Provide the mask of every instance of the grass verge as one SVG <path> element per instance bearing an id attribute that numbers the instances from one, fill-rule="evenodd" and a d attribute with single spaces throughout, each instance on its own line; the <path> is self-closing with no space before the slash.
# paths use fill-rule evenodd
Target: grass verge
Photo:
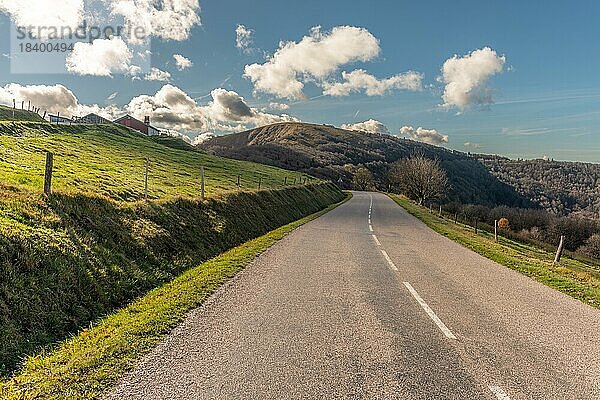
<path id="1" fill-rule="evenodd" d="M 0 394 L 3 399 L 32 399 L 36 398 L 61 399 L 87 399 L 98 398 L 126 372 L 131 369 L 138 358 L 149 351 L 185 317 L 187 312 L 197 307 L 220 286 L 250 263 L 257 256 L 298 227 L 330 211 L 351 198 L 349 193 L 346 199 L 321 211 L 279 228 L 224 253 L 184 273 L 170 282 L 152 291 L 137 301 L 100 321 L 97 325 L 64 342 L 53 352 L 30 357 L 21 371 L 12 378 L 0 384 Z"/>
<path id="2" fill-rule="evenodd" d="M 440 217 L 402 196 L 391 194 L 389 196 L 398 204 L 433 230 L 485 257 L 534 279 L 596 308 L 600 308 L 600 271 L 595 267 L 573 259 L 563 256 L 559 265 L 553 265 L 554 254 L 536 247 L 499 236 L 499 243 L 495 242 L 492 234 L 482 231 L 476 235 L 473 228 L 469 226 L 455 223 L 448 219 Z"/>

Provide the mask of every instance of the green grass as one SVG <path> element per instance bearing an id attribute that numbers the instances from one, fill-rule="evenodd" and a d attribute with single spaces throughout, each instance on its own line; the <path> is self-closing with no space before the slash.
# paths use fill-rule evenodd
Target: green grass
<path id="1" fill-rule="evenodd" d="M 568 257 L 563 257 L 558 265 L 553 265 L 554 254 L 530 245 L 511 240 L 500 236 L 498 244 L 494 240 L 493 234 L 481 231 L 476 235 L 473 228 L 467 225 L 457 224 L 447 218 L 441 218 L 434 213 L 430 213 L 426 208 L 419 206 L 405 197 L 391 194 L 390 197 L 410 213 L 422 221 L 433 230 L 466 247 L 498 263 L 508 267 L 577 299 L 596 308 L 600 308 L 600 270 L 596 267 Z"/>
<path id="2" fill-rule="evenodd" d="M 221 158 L 206 154 L 174 138 L 148 137 L 114 125 L 58 125 L 40 122 L 22 122 L 0 121 L 0 376 L 9 374 L 19 367 L 23 357 L 51 347 L 57 342 L 187 270 L 238 245 L 326 207 L 340 200 L 342 193 L 332 185 L 319 182 L 299 186 L 301 174 L 263 165 Z M 41 194 L 46 149 L 55 154 L 53 193 L 48 199 Z M 150 158 L 149 201 L 143 201 L 145 158 Z M 200 165 L 205 167 L 207 200 L 200 201 Z M 261 191 L 256 190 L 260 176 L 262 180 Z M 241 188 L 237 187 L 237 175 L 241 176 Z"/>
<path id="3" fill-rule="evenodd" d="M 182 321 L 188 311 L 198 306 L 221 285 L 250 263 L 253 259 L 297 227 L 327 212 L 338 204 L 284 226 L 256 239 L 250 241 L 183 273 L 172 281 L 150 292 L 139 300 L 102 320 L 96 325 L 61 344 L 55 351 L 29 358 L 23 370 L 0 385 L 0 394 L 7 399 L 29 399 L 38 398 L 61 399 L 90 399 L 99 397 L 116 382 L 119 377 L 132 368 L 136 360 L 155 346 L 161 338 Z"/>
<path id="4" fill-rule="evenodd" d="M 13 107 L 0 106 L 0 121 L 33 121 L 42 122 L 44 121 L 40 115 L 36 113 L 25 110 L 20 110 L 21 104 L 20 101 L 17 105 L 18 109 L 14 109 L 14 116 L 13 113 Z M 24 106 L 27 107 L 27 101 Z"/>
<path id="5" fill-rule="evenodd" d="M 0 121 L 0 182 L 5 186 L 36 192 L 42 191 L 46 151 L 54 152 L 54 163 L 53 188 L 63 193 L 83 192 L 103 195 L 120 201 L 134 201 L 144 198 L 145 159 L 150 158 L 149 195 L 152 199 L 165 199 L 177 197 L 198 197 L 201 189 L 200 166 L 205 166 L 206 190 L 207 196 L 217 196 L 231 190 L 237 190 L 237 176 L 241 176 L 241 188 L 247 190 L 256 189 L 261 178 L 261 188 L 268 189 L 282 187 L 287 177 L 288 184 L 299 183 L 303 175 L 299 173 L 259 164 L 216 157 L 196 150 L 179 140 L 167 138 L 151 138 L 115 125 L 54 125 L 47 123 Z"/>

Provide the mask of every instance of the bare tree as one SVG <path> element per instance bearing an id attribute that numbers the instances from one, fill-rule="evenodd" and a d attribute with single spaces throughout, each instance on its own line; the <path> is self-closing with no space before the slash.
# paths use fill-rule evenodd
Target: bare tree
<path id="1" fill-rule="evenodd" d="M 368 190 L 374 188 L 374 180 L 373 175 L 370 170 L 365 167 L 361 165 L 356 170 L 353 177 L 353 185 L 355 189 L 362 190 Z"/>
<path id="2" fill-rule="evenodd" d="M 408 158 L 400 160 L 392 165 L 389 175 L 390 182 L 399 188 L 401 192 L 410 198 L 417 201 L 422 205 L 429 200 L 432 200 L 444 198 L 449 185 L 447 175 L 441 168 L 438 160 L 430 159 L 421 154 L 415 154 Z"/>

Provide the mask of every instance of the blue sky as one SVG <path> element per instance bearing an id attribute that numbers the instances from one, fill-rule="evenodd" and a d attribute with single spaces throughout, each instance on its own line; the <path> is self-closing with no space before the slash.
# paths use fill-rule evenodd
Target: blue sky
<path id="1" fill-rule="evenodd" d="M 239 94 L 251 109 L 274 115 L 284 113 L 303 121 L 338 125 L 355 123 L 373 119 L 381 122 L 394 135 L 404 126 L 421 127 L 448 136 L 448 141 L 439 144 L 455 149 L 529 158 L 547 156 L 564 160 L 600 161 L 600 79 L 598 75 L 600 56 L 595 39 L 600 32 L 597 22 L 600 6 L 597 1 L 532 1 L 451 1 L 383 1 L 365 2 L 329 1 L 274 2 L 273 1 L 200 1 L 199 20 L 184 40 L 168 40 L 158 35 L 152 38 L 152 66 L 172 74 L 168 84 L 186 93 L 203 108 L 220 101 L 210 94 L 216 87 Z M 382 95 L 368 96 L 363 92 L 340 96 L 322 96 L 323 86 L 313 78 L 304 80 L 303 99 L 281 98 L 272 93 L 257 92 L 252 80 L 244 76 L 245 65 L 262 64 L 277 51 L 280 40 L 298 42 L 317 25 L 326 36 L 336 26 L 362 27 L 379 41 L 379 54 L 366 61 L 352 61 L 338 66 L 325 80 L 341 81 L 341 71 L 363 70 L 381 80 L 413 70 L 422 74 L 421 90 L 390 89 Z M 106 106 L 109 95 L 118 92 L 112 103 L 119 109 L 126 107 L 132 99 L 144 94 L 153 96 L 168 82 L 150 81 L 116 73 L 109 77 L 72 74 L 10 74 L 10 57 L 0 57 L 0 84 L 43 85 L 62 85 L 70 90 L 81 104 Z M 462 107 L 440 107 L 446 83 L 438 81 L 445 61 L 455 55 L 462 57 L 487 46 L 505 60 L 501 71 L 486 78 L 482 86 L 494 102 L 475 103 Z M 240 23 L 252 30 L 252 43 L 247 50 L 236 48 L 236 28 Z M 202 128 L 189 129 L 180 124 L 173 128 L 192 136 L 207 130 L 221 134 L 233 129 L 220 130 L 224 116 L 220 123 Z M 193 67 L 181 71 L 176 68 L 172 54 L 181 54 L 193 62 Z M 11 12 L 6 8 L 0 22 L 3 37 L 9 38 Z M 265 110 L 272 101 L 289 105 L 285 111 Z M 4 39 L 0 44 L 0 53 L 10 54 L 10 40 Z M 233 123 L 228 125 L 249 127 L 253 122 Z"/>

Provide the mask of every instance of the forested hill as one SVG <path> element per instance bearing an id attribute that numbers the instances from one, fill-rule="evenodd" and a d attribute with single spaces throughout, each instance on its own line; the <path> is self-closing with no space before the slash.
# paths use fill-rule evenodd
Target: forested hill
<path id="1" fill-rule="evenodd" d="M 516 188 L 520 193 L 531 199 L 549 211 L 559 215 L 576 214 L 593 218 L 600 218 L 600 164 L 539 160 L 511 160 L 503 157 L 478 155 L 478 159 L 489 169 L 494 176 Z"/>
<path id="2" fill-rule="evenodd" d="M 297 123 L 282 123 L 262 127 L 239 133 L 214 138 L 202 143 L 203 148 L 217 155 L 244 160 L 248 160 L 294 170 L 299 170 L 317 177 L 328 179 L 336 182 L 341 178 L 344 186 L 351 187 L 353 168 L 362 164 L 373 173 L 378 189 L 388 189 L 388 171 L 391 163 L 417 152 L 440 160 L 441 166 L 447 171 L 451 184 L 449 199 L 467 203 L 476 203 L 488 205 L 533 206 L 531 202 L 512 187 L 502 182 L 490 173 L 484 164 L 467 154 L 392 136 L 338 129 L 332 126 Z"/>

